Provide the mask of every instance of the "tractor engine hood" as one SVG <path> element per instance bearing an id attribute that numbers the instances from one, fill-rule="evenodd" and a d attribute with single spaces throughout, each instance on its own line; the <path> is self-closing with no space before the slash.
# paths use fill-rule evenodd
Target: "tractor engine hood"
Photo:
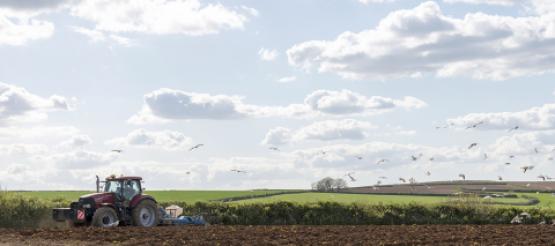
<path id="1" fill-rule="evenodd" d="M 115 194 L 113 193 L 94 193 L 90 194 L 84 195 L 80 197 L 80 200 L 89 199 L 93 198 L 96 204 L 107 203 L 112 203 L 114 202 Z"/>

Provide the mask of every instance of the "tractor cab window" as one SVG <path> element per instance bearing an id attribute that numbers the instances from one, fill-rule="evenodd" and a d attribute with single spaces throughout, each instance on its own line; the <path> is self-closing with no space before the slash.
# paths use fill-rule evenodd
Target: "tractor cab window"
<path id="1" fill-rule="evenodd" d="M 129 201 L 135 196 L 141 193 L 140 181 L 136 180 L 126 180 L 125 182 L 124 180 L 123 194 L 124 198 Z"/>
<path id="2" fill-rule="evenodd" d="M 122 187 L 121 186 L 121 182 L 119 181 L 114 180 L 110 181 L 106 181 L 104 188 L 104 192 L 107 192 L 116 193 L 116 194 L 121 192 Z"/>

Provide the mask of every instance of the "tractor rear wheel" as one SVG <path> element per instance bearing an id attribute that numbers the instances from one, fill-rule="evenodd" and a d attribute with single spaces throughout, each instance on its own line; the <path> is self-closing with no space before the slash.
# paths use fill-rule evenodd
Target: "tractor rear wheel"
<path id="1" fill-rule="evenodd" d="M 132 211 L 133 220 L 133 224 L 137 226 L 148 227 L 152 227 L 158 225 L 161 216 L 160 212 L 156 203 L 150 200 L 144 200 L 138 204 Z"/>
<path id="2" fill-rule="evenodd" d="M 117 215 L 115 210 L 109 207 L 102 207 L 98 209 L 97 209 L 94 214 L 92 220 L 92 225 L 98 227 L 113 227 L 118 225 L 119 223 Z"/>

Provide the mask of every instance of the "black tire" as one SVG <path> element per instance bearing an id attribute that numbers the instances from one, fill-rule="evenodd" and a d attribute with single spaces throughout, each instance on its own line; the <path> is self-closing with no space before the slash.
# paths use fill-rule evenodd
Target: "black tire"
<path id="1" fill-rule="evenodd" d="M 161 215 L 157 205 L 154 201 L 150 200 L 142 200 L 132 211 L 133 223 L 135 226 L 148 227 L 153 227 L 158 225 L 160 221 Z"/>
<path id="2" fill-rule="evenodd" d="M 118 217 L 115 210 L 109 207 L 102 207 L 98 209 L 97 209 L 94 214 L 92 220 L 92 225 L 96 227 L 113 227 L 118 225 Z"/>

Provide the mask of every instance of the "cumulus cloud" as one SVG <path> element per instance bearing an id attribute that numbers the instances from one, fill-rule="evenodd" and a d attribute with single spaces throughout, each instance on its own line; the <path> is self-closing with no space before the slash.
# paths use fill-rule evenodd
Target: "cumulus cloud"
<path id="1" fill-rule="evenodd" d="M 55 163 L 58 168 L 79 169 L 89 169 L 98 167 L 108 165 L 112 162 L 117 159 L 117 155 L 113 153 L 103 153 L 91 151 L 83 150 L 78 150 L 76 151 L 51 155 L 44 158 L 48 162 Z M 43 159 L 42 157 L 37 159 Z"/>
<path id="2" fill-rule="evenodd" d="M 17 86 L 3 83 L 0 83 L 0 123 L 4 122 L 19 121 L 32 121 L 47 118 L 46 113 L 50 111 L 63 110 L 70 110 L 72 107 L 71 103 L 66 98 L 56 95 L 50 96 L 49 98 L 45 98 L 32 94 L 25 89 Z"/>
<path id="3" fill-rule="evenodd" d="M 382 79 L 402 77 L 419 77 L 426 74 L 431 74 L 442 77 L 467 76 L 476 79 L 502 80 L 522 76 L 541 74 L 554 71 L 555 46 L 553 41 L 555 37 L 555 15 L 548 14 L 535 16 L 518 17 L 491 15 L 480 13 L 468 13 L 462 19 L 444 15 L 437 3 L 429 1 L 421 4 L 412 9 L 394 11 L 381 20 L 375 28 L 357 32 L 344 32 L 334 40 L 312 40 L 297 44 L 287 50 L 288 61 L 291 65 L 308 71 L 315 70 L 322 72 L 334 73 L 344 78 L 355 79 Z"/>
<path id="4" fill-rule="evenodd" d="M 496 5 L 507 6 L 511 6 L 517 3 L 517 2 L 521 2 L 523 1 L 511 0 L 443 0 L 444 2 L 449 3 L 458 3 L 475 4 L 479 4 Z"/>
<path id="5" fill-rule="evenodd" d="M 37 19 L 37 13 L 23 13 L 7 9 L 3 9 L 0 5 L 0 31 L 0 45 L 20 46 L 34 40 L 45 39 L 51 37 L 54 32 L 54 25 L 50 22 Z"/>
<path id="6" fill-rule="evenodd" d="M 190 148 L 192 144 L 192 139 L 186 136 L 182 133 L 174 131 L 147 131 L 143 129 L 138 129 L 131 132 L 126 136 L 121 138 L 117 138 L 107 141 L 107 145 L 112 145 L 120 147 L 122 146 L 141 147 L 156 147 L 161 148 L 172 151 L 175 150 L 184 150 Z"/>
<path id="7" fill-rule="evenodd" d="M 67 148 L 78 148 L 83 147 L 92 143 L 92 139 L 87 135 L 82 134 L 80 135 L 75 135 L 73 136 L 69 139 L 60 143 L 60 147 Z"/>
<path id="8" fill-rule="evenodd" d="M 85 28 L 83 27 L 73 27 L 72 29 L 76 32 L 85 36 L 89 38 L 91 42 L 96 43 L 107 42 L 111 42 L 127 47 L 133 46 L 133 42 L 128 38 L 119 35 L 113 34 L 107 34 L 103 32 L 97 30 Z"/>
<path id="9" fill-rule="evenodd" d="M 277 58 L 279 54 L 277 50 L 273 49 L 271 49 L 261 48 L 258 52 L 258 54 L 261 60 L 266 61 L 273 61 Z"/>
<path id="10" fill-rule="evenodd" d="M 396 108 L 415 109 L 425 107 L 426 103 L 414 97 L 406 97 L 401 100 L 377 96 L 369 97 L 347 90 L 336 91 L 324 90 L 317 90 L 307 96 L 302 104 L 292 104 L 285 106 L 262 106 L 243 103 L 243 97 L 224 95 L 214 95 L 161 88 L 145 95 L 143 108 L 140 112 L 129 119 L 129 123 L 140 124 L 158 121 L 196 119 L 238 119 L 252 117 L 306 117 L 321 114 L 337 115 L 360 114 L 373 114 L 385 112 Z"/>
<path id="11" fill-rule="evenodd" d="M 465 151 L 466 147 L 436 147 L 412 144 L 403 144 L 383 142 L 369 142 L 362 144 L 339 144 L 299 150 L 293 152 L 296 166 L 306 168 L 324 168 L 340 170 L 373 170 L 383 168 L 390 168 L 415 164 L 422 165 L 430 163 L 429 158 L 433 157 L 435 163 L 450 164 L 448 163 L 467 164 L 483 161 L 482 154 L 478 151 L 473 152 L 469 151 Z M 418 156 L 421 158 L 416 162 L 411 159 L 411 156 Z M 387 161 L 381 164 L 376 164 L 379 160 L 386 159 Z M 355 156 L 363 157 L 363 160 L 357 160 Z M 322 151 L 326 152 L 323 155 Z"/>
<path id="12" fill-rule="evenodd" d="M 375 126 L 368 122 L 351 119 L 345 119 L 341 120 L 328 120 L 315 122 L 294 131 L 283 127 L 278 127 L 270 130 L 266 135 L 262 143 L 269 145 L 281 145 L 286 144 L 292 141 L 315 140 L 325 141 L 338 140 L 360 140 L 366 138 L 368 135 L 367 130 L 376 128 Z"/>
<path id="13" fill-rule="evenodd" d="M 58 8 L 71 1 L 68 0 L 27 0 L 23 1 L 19 0 L 4 0 L 0 2 L 0 8 L 8 8 L 16 10 L 28 11 L 49 10 Z"/>
<path id="14" fill-rule="evenodd" d="M 473 113 L 458 117 L 449 119 L 447 120 L 448 124 L 461 128 L 463 128 L 482 122 L 484 123 L 475 129 L 493 130 L 505 130 L 517 126 L 521 129 L 536 130 L 546 130 L 555 128 L 555 104 L 546 104 L 539 107 L 534 107 L 523 111 L 513 112 L 476 113 Z"/>
<path id="15" fill-rule="evenodd" d="M 211 4 L 203 4 L 198 0 L 178 0 L 174 1 L 166 0 L 159 0 L 155 1 L 147 0 L 83 0 L 71 7 L 70 12 L 73 16 L 79 17 L 94 23 L 95 27 L 94 29 L 102 32 L 119 33 L 141 33 L 162 35 L 167 34 L 181 34 L 194 36 L 198 36 L 218 33 L 223 30 L 232 29 L 243 29 L 245 24 L 251 16 L 255 16 L 258 12 L 252 8 L 244 7 L 229 8 L 219 3 Z"/>
<path id="16" fill-rule="evenodd" d="M 394 2 L 397 0 L 358 0 L 359 2 L 363 4 L 380 3 L 387 3 Z"/>
<path id="17" fill-rule="evenodd" d="M 262 144 L 269 145 L 282 145 L 286 144 L 290 142 L 292 138 L 292 133 L 290 129 L 283 127 L 275 127 L 277 128 L 270 129 L 265 136 L 262 142 Z"/>

